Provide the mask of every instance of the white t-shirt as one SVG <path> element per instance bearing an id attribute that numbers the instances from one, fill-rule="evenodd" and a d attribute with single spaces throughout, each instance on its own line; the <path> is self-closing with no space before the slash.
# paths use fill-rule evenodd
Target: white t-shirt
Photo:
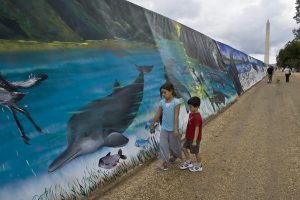
<path id="1" fill-rule="evenodd" d="M 291 69 L 289 68 L 285 68 L 284 71 L 285 74 L 291 74 Z"/>

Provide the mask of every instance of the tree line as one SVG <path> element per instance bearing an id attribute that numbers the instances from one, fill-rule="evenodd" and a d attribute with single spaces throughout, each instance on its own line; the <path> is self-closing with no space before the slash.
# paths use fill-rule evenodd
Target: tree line
<path id="1" fill-rule="evenodd" d="M 299 70 L 300 70 L 300 28 L 298 27 L 293 30 L 294 38 L 293 40 L 288 42 L 283 49 L 280 50 L 279 53 L 276 58 L 278 67 L 283 67 L 288 66 L 293 68 L 293 67 Z M 296 0 L 296 5 L 295 10 L 296 8 L 296 13 L 293 19 L 295 19 L 296 23 L 299 24 L 300 24 L 300 0 Z"/>

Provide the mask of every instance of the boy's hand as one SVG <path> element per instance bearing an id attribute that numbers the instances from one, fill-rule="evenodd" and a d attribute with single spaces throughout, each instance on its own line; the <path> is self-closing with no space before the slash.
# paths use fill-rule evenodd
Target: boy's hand
<path id="1" fill-rule="evenodd" d="M 197 142 L 195 141 L 193 141 L 192 145 L 195 146 L 197 145 Z"/>

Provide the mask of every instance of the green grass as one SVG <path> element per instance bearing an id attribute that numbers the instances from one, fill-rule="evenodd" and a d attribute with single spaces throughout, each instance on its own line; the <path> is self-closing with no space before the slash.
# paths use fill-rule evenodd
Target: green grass
<path id="1" fill-rule="evenodd" d="M 45 50 L 74 49 L 78 48 L 82 49 L 87 48 L 97 48 L 113 50 L 116 49 L 124 49 L 141 48 L 139 47 L 148 48 L 154 48 L 154 46 L 147 43 L 128 41 L 124 39 L 120 39 L 108 40 L 110 39 L 100 40 L 85 40 L 81 42 L 62 42 L 58 41 L 46 42 L 33 41 L 17 40 L 4 40 L 0 39 L 0 52 L 8 52 L 31 51 L 41 51 Z"/>

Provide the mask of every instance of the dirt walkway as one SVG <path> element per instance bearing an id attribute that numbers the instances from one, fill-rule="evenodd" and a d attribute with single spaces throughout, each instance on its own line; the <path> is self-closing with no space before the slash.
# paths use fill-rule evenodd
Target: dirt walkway
<path id="1" fill-rule="evenodd" d="M 278 72 L 275 76 L 271 85 L 264 80 L 244 94 L 228 109 L 206 125 L 203 130 L 202 155 L 204 172 L 194 173 L 178 169 L 179 163 L 175 163 L 168 172 L 157 173 L 154 169 L 158 162 L 151 163 L 104 194 L 99 192 L 92 194 L 90 199 L 110 200 L 115 199 L 129 200 L 144 199 L 167 199 L 171 200 L 176 199 L 240 199 L 268 199 L 272 200 L 281 199 L 300 199 L 300 81 L 300 74 L 293 74 L 289 83 L 285 83 L 283 75 Z M 277 84 L 277 79 L 281 80 Z"/>

